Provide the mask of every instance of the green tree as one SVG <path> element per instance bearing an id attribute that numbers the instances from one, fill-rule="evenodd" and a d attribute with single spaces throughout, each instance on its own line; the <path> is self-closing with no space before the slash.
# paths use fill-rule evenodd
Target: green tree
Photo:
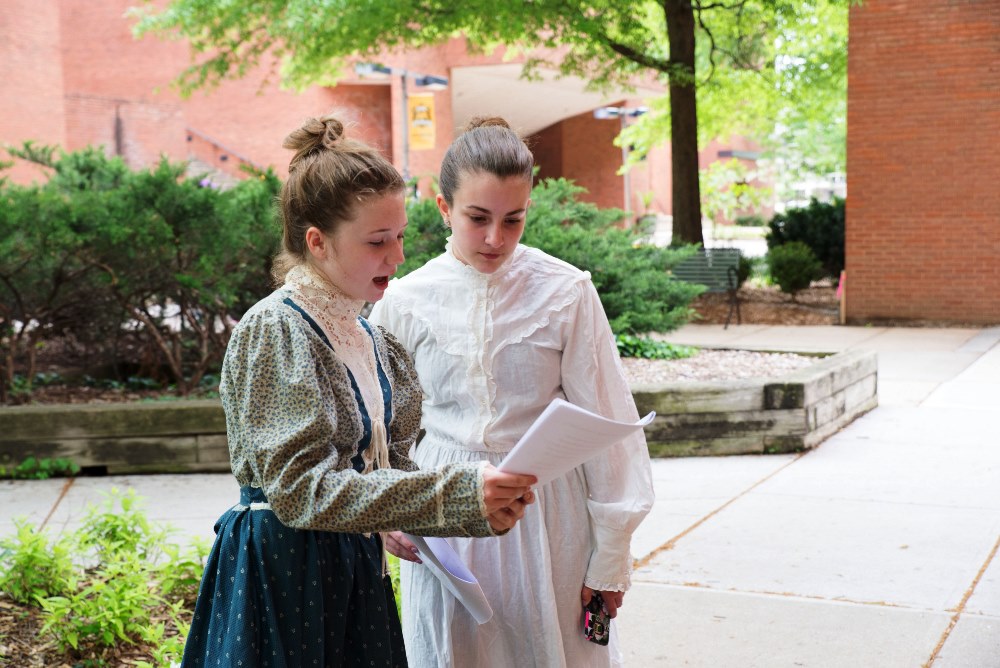
<path id="1" fill-rule="evenodd" d="M 178 77 L 184 92 L 230 77 L 240 77 L 267 59 L 281 61 L 283 80 L 294 86 L 335 83 L 349 57 L 374 56 L 386 50 L 435 44 L 463 35 L 472 49 L 489 50 L 501 45 L 530 55 L 524 68 L 527 76 L 543 65 L 588 78 L 596 89 L 629 84 L 638 76 L 654 73 L 668 86 L 669 94 L 629 132 L 627 140 L 641 152 L 669 137 L 672 145 L 672 193 L 675 241 L 703 242 L 698 167 L 698 139 L 742 132 L 758 138 L 782 133 L 800 140 L 817 129 L 835 137 L 844 124 L 843 101 L 846 85 L 846 0 L 736 0 L 726 1 L 652 0 L 535 0 L 531 2 L 372 0 L 364 3 L 339 0 L 317 3 L 306 0 L 173 0 L 164 8 L 139 8 L 137 33 L 161 32 L 185 37 L 200 59 Z"/>

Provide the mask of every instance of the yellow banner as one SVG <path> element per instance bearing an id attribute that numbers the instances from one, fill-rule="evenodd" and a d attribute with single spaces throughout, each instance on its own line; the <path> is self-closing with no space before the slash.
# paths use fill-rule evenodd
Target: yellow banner
<path id="1" fill-rule="evenodd" d="M 433 149 L 436 145 L 434 94 L 411 94 L 408 99 L 409 150 L 424 150 Z"/>

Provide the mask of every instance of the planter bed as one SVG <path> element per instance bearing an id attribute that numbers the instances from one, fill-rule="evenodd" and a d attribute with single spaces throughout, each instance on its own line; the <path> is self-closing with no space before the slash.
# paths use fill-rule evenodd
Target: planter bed
<path id="1" fill-rule="evenodd" d="M 859 416 L 877 406 L 877 355 L 869 351 L 848 351 L 825 357 L 812 365 L 772 379 L 665 383 L 654 385 L 634 385 L 632 389 L 640 415 L 655 409 L 657 416 L 645 429 L 650 453 L 653 457 L 777 453 L 801 451 L 815 446 Z"/>
<path id="2" fill-rule="evenodd" d="M 656 410 L 657 417 L 645 430 L 653 457 L 797 452 L 810 448 L 877 405 L 877 362 L 875 353 L 851 351 L 828 356 L 807 367 L 773 379 L 701 382 L 684 381 L 649 385 L 634 385 L 632 389 L 640 414 Z M 28 457 L 72 460 L 88 473 L 220 472 L 229 471 L 223 410 L 218 399 L 143 403 L 80 405 L 36 405 L 0 408 L 0 466 L 15 466 Z"/>

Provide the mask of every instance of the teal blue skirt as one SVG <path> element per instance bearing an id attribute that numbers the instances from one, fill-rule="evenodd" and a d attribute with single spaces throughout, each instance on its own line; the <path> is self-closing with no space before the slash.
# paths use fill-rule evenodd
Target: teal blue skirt
<path id="1" fill-rule="evenodd" d="M 216 539 L 207 561 L 182 662 L 183 668 L 206 667 L 282 668 L 321 666 L 406 666 L 404 644 L 390 579 L 382 573 L 382 548 L 380 536 L 292 529 L 282 524 L 268 507 L 251 506 L 268 503 L 261 489 L 243 487 L 239 504 L 222 515 L 215 527 Z"/>

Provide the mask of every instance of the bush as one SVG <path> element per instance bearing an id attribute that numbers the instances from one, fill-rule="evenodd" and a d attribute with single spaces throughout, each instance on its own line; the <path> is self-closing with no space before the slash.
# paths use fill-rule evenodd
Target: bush
<path id="1" fill-rule="evenodd" d="M 735 219 L 735 223 L 737 226 L 758 227 L 763 227 L 767 224 L 765 220 L 762 216 L 754 214 L 754 215 L 739 216 Z"/>
<path id="2" fill-rule="evenodd" d="M 29 457 L 15 467 L 0 466 L 0 479 L 29 479 L 42 480 L 54 477 L 73 477 L 80 471 L 80 467 L 73 461 L 63 458 L 51 459 L 47 458 L 37 459 L 33 457 Z"/>
<path id="3" fill-rule="evenodd" d="M 812 281 L 822 276 L 822 266 L 811 249 L 803 242 L 793 241 L 769 250 L 770 271 L 772 279 L 778 284 L 782 292 L 794 294 L 803 289 L 808 287 Z"/>
<path id="4" fill-rule="evenodd" d="M 739 289 L 749 278 L 753 272 L 754 266 L 754 260 L 750 257 L 745 255 L 741 252 L 738 259 L 737 276 L 737 289 Z"/>
<path id="5" fill-rule="evenodd" d="M 450 231 L 444 224 L 441 214 L 433 198 L 428 197 L 417 200 L 410 200 L 407 204 L 408 224 L 405 235 L 405 261 L 397 270 L 396 276 L 401 277 L 424 265 L 428 261 L 444 251 Z"/>
<path id="6" fill-rule="evenodd" d="M 689 321 L 691 317 L 690 302 L 703 291 L 702 287 L 680 281 L 667 274 L 667 270 L 694 252 L 694 248 L 667 249 L 641 244 L 646 234 L 642 228 L 621 229 L 615 226 L 623 213 L 616 209 L 602 209 L 576 199 L 583 189 L 564 179 L 545 179 L 533 189 L 531 206 L 523 241 L 590 273 L 613 331 L 617 333 L 662 332 L 673 330 Z"/>
<path id="7" fill-rule="evenodd" d="M 630 357 L 648 359 L 680 359 L 690 357 L 698 352 L 697 348 L 659 341 L 646 337 L 641 337 L 628 334 L 618 334 L 616 338 L 617 349 L 622 358 Z"/>
<path id="8" fill-rule="evenodd" d="M 769 250 L 793 241 L 800 241 L 809 247 L 821 263 L 823 275 L 838 279 L 844 267 L 845 225 L 845 200 L 837 199 L 830 203 L 822 203 L 813 198 L 808 207 L 789 210 L 772 218 L 766 238 Z"/>
<path id="9" fill-rule="evenodd" d="M 589 272 L 612 328 L 616 332 L 670 331 L 687 322 L 691 316 L 690 303 L 704 288 L 673 279 L 666 270 L 694 252 L 694 248 L 666 249 L 640 244 L 646 231 L 639 227 L 626 230 L 615 227 L 623 213 L 616 209 L 602 209 L 577 199 L 583 189 L 564 179 L 545 179 L 534 187 L 522 242 Z M 406 242 L 406 261 L 396 273 L 401 276 L 414 270 L 443 251 L 449 234 L 433 201 L 429 198 L 410 203 L 408 207 L 409 224 Z"/>
<path id="10" fill-rule="evenodd" d="M 47 665 L 110 665 L 123 645 L 142 645 L 149 655 L 134 665 L 165 668 L 178 662 L 189 626 L 185 621 L 193 608 L 207 550 L 203 542 L 183 549 L 166 542 L 167 531 L 149 522 L 133 490 L 123 494 L 113 489 L 103 507 L 90 506 L 81 529 L 50 544 L 45 534 L 22 520 L 15 520 L 17 538 L 0 540 L 5 556 L 0 569 L 0 590 L 19 604 L 41 608 L 38 653 Z"/>
<path id="11" fill-rule="evenodd" d="M 60 538 L 50 542 L 46 531 L 40 531 L 22 518 L 14 518 L 16 537 L 0 539 L 0 548 L 4 555 L 4 563 L 0 573 L 0 590 L 19 604 L 37 604 L 38 599 L 65 594 L 70 590 L 73 571 L 71 558 L 72 546 L 68 540 Z"/>
<path id="12" fill-rule="evenodd" d="M 280 241 L 280 229 L 275 223 L 273 201 L 280 183 L 273 171 L 257 172 L 227 191 L 202 186 L 201 178 L 184 178 L 185 165 L 162 160 L 154 169 L 131 172 L 119 158 L 107 157 L 96 147 L 57 155 L 55 148 L 28 145 L 10 152 L 47 167 L 51 176 L 45 184 L 25 187 L 0 181 L 0 346 L 3 350 L 0 402 L 13 386 L 16 367 L 30 380 L 34 378 L 35 355 L 46 342 L 57 339 L 83 349 L 83 359 L 112 368 L 117 379 L 136 370 L 172 384 L 181 396 L 198 387 L 201 377 L 219 367 L 232 324 L 243 311 L 270 291 L 269 265 Z"/>

